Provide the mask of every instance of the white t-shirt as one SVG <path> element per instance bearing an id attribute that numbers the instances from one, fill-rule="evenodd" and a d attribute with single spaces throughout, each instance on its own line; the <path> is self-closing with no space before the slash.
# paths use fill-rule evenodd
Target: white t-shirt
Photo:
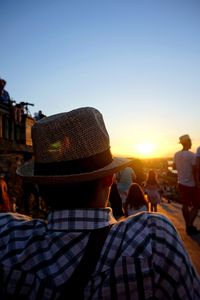
<path id="1" fill-rule="evenodd" d="M 174 162 L 176 166 L 178 177 L 178 183 L 182 184 L 183 185 L 192 187 L 195 186 L 195 179 L 193 173 L 193 166 L 195 166 L 196 155 L 192 152 L 190 151 L 183 150 L 176 152 L 174 156 Z"/>
<path id="2" fill-rule="evenodd" d="M 121 171 L 116 174 L 117 184 L 118 190 L 120 194 L 122 201 L 122 202 L 124 205 L 127 195 L 130 185 L 134 182 L 133 181 L 136 177 L 135 173 L 131 167 L 126 167 Z"/>

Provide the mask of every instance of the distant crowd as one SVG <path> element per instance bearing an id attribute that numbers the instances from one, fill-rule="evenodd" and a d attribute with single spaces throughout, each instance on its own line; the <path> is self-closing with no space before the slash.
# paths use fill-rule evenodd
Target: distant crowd
<path id="1" fill-rule="evenodd" d="M 26 115 L 30 115 L 30 112 L 28 106 L 34 106 L 34 104 L 32 103 L 22 101 L 18 103 L 16 101 L 11 99 L 9 92 L 5 89 L 5 87 L 7 83 L 5 79 L 0 78 L 0 103 L 6 106 L 10 109 L 11 109 L 11 113 L 15 122 L 15 124 L 20 125 L 22 125 L 23 116 Z M 36 120 L 38 120 L 46 116 L 40 109 L 38 112 L 34 114 L 35 121 Z"/>

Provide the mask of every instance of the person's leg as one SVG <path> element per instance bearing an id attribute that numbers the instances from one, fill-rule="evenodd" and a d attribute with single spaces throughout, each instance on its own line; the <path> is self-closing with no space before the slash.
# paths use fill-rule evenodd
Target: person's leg
<path id="1" fill-rule="evenodd" d="M 186 223 L 186 230 L 189 235 L 191 235 L 199 233 L 199 232 L 195 226 L 193 224 L 198 212 L 197 199 L 197 192 L 196 187 L 191 187 L 183 186 L 182 191 L 182 195 L 184 203 L 183 208 L 183 212 Z"/>
<path id="2" fill-rule="evenodd" d="M 188 200 L 188 198 L 187 187 L 180 184 L 179 184 L 180 200 L 181 198 L 182 208 L 182 212 L 185 223 L 186 228 L 186 232 L 187 230 L 190 225 L 190 219 L 189 204 L 190 204 Z"/>
<path id="3" fill-rule="evenodd" d="M 195 220 L 195 219 L 197 216 L 198 212 L 198 208 L 196 207 L 192 207 L 192 209 L 190 211 L 190 218 L 189 222 L 190 226 L 193 226 L 193 224 Z"/>
<path id="4" fill-rule="evenodd" d="M 187 204 L 183 204 L 182 207 L 182 212 L 183 216 L 186 226 L 186 227 L 190 225 L 190 217 L 189 208 Z"/>
<path id="5" fill-rule="evenodd" d="M 197 217 L 199 205 L 198 204 L 199 199 L 198 198 L 198 191 L 196 187 L 192 188 L 191 187 L 189 193 L 190 195 L 192 204 L 192 208 L 190 210 L 190 218 L 189 222 L 190 226 L 194 227 L 193 224 L 195 220 L 196 216 Z"/>

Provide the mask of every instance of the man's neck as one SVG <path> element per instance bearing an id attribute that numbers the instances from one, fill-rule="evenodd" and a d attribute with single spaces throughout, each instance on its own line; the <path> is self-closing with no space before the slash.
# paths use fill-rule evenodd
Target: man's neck
<path id="1" fill-rule="evenodd" d="M 190 148 L 188 147 L 183 147 L 182 151 L 189 151 Z"/>

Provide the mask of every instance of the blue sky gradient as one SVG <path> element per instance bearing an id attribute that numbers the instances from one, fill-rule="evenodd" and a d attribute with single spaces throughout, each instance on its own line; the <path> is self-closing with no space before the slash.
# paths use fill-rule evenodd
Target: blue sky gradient
<path id="1" fill-rule="evenodd" d="M 1 48 L 0 77 L 7 80 L 6 88 L 14 100 L 34 103 L 34 107 L 30 107 L 32 115 L 39 110 L 48 115 L 70 110 L 82 106 L 94 106 L 102 112 L 111 138 L 111 143 L 113 151 L 120 154 L 138 156 L 143 155 L 136 150 L 137 145 L 143 143 L 155 143 L 155 151 L 150 154 L 154 156 L 165 156 L 171 155 L 180 148 L 178 144 L 178 136 L 186 133 L 190 134 L 193 142 L 193 152 L 200 143 L 200 126 L 199 122 L 200 102 L 200 0 L 194 0 L 131 0 L 38 0 L 34 1 L 26 0 L 1 0 Z"/>

